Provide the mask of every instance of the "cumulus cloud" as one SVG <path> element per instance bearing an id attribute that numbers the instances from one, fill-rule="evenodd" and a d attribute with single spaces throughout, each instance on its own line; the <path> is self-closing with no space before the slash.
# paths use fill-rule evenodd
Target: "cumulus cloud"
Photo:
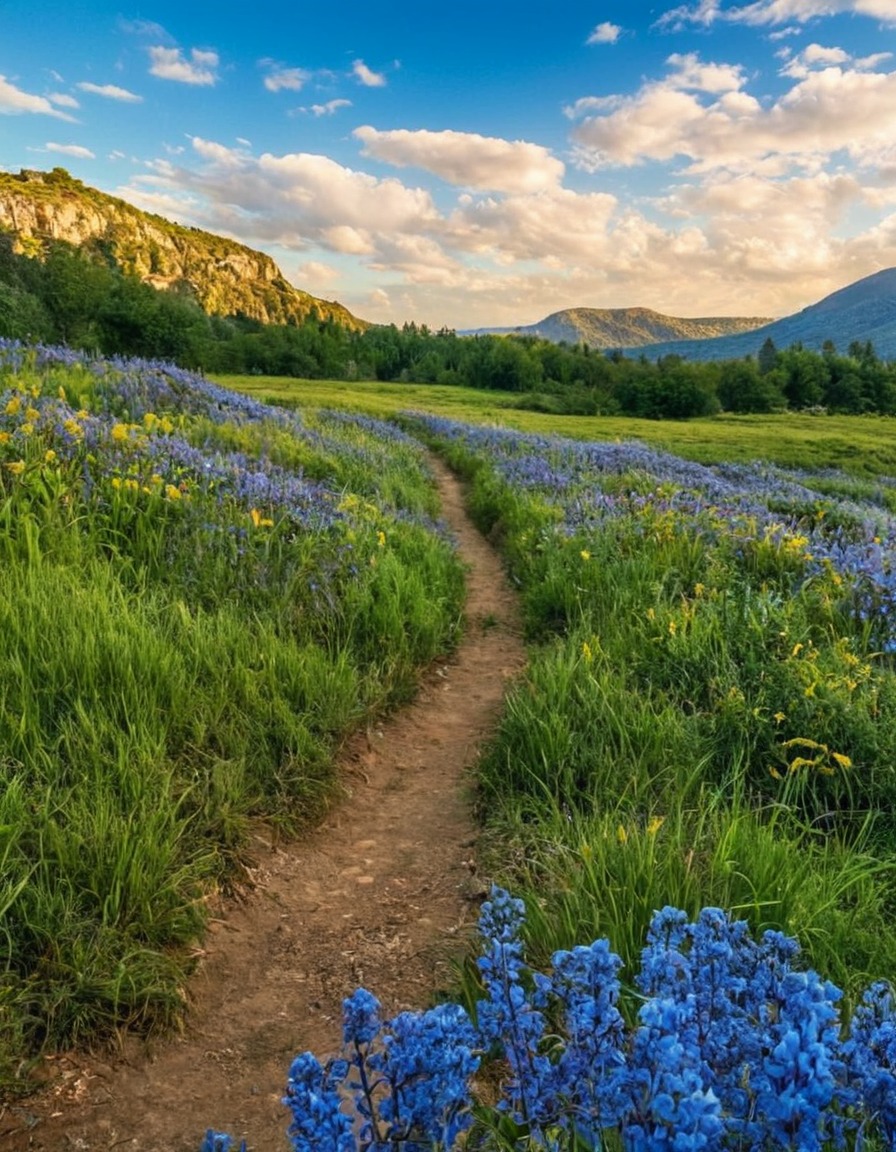
<path id="1" fill-rule="evenodd" d="M 587 45 L 606 44 L 613 44 L 617 42 L 622 31 L 621 27 L 610 22 L 607 21 L 599 23 L 593 30 L 586 41 Z"/>
<path id="2" fill-rule="evenodd" d="M 85 147 L 72 144 L 61 144 L 52 142 L 48 142 L 45 146 L 46 151 L 61 154 L 75 158 L 82 159 L 96 159 L 95 154 Z"/>
<path id="3" fill-rule="evenodd" d="M 268 91 L 277 92 L 282 90 L 295 91 L 300 91 L 311 77 L 311 73 L 304 69 L 298 68 L 274 68 L 264 77 L 264 86 Z"/>
<path id="4" fill-rule="evenodd" d="M 81 91 L 117 101 L 128 103 L 135 103 L 142 102 L 143 97 L 128 90 L 112 84 L 100 85 L 89 82 L 80 82 L 75 86 Z"/>
<path id="5" fill-rule="evenodd" d="M 593 169 L 614 165 L 626 166 L 681 157 L 689 159 L 691 172 L 709 171 L 719 167 L 745 168 L 775 157 L 791 165 L 820 166 L 841 149 L 861 164 L 871 158 L 896 135 L 896 72 L 884 73 L 830 65 L 806 71 L 790 89 L 769 105 L 736 87 L 738 70 L 734 68 L 726 79 L 724 66 L 709 73 L 690 58 L 669 57 L 674 71 L 664 80 L 647 83 L 633 95 L 619 98 L 605 114 L 587 115 L 572 132 L 581 165 Z M 688 77 L 702 77 L 696 93 L 684 81 Z"/>
<path id="6" fill-rule="evenodd" d="M 0 115 L 30 113 L 48 115 L 65 121 L 74 122 L 74 118 L 56 108 L 50 99 L 24 92 L 6 79 L 4 75 L 0 74 Z"/>
<path id="7" fill-rule="evenodd" d="M 353 62 L 352 71 L 354 75 L 363 86 L 370 87 L 381 87 L 385 86 L 387 82 L 385 76 L 370 69 L 362 59 L 357 59 Z"/>
<path id="8" fill-rule="evenodd" d="M 185 58 L 180 48 L 172 48 L 156 45 L 148 49 L 151 61 L 150 73 L 156 77 L 197 86 L 213 86 L 218 78 L 216 70 L 219 64 L 219 57 L 216 51 L 195 49 L 191 49 L 189 59 Z"/>
<path id="9" fill-rule="evenodd" d="M 437 206 L 428 190 L 392 177 L 380 178 L 313 153 L 253 154 L 249 150 L 194 136 L 188 157 L 160 159 L 122 195 L 155 212 L 237 238 L 256 247 L 302 253 L 302 278 L 325 290 L 345 261 L 355 261 L 364 289 L 339 291 L 339 298 L 360 315 L 387 320 L 418 319 L 435 326 L 475 327 L 479 322 L 515 324 L 536 319 L 559 307 L 644 305 L 677 315 L 787 314 L 885 263 L 896 264 L 896 227 L 879 222 L 847 238 L 847 226 L 894 209 L 877 180 L 864 185 L 859 174 L 792 172 L 773 155 L 739 171 L 720 165 L 689 177 L 678 176 L 662 194 L 651 200 L 564 188 L 558 172 L 529 188 L 521 179 L 505 182 L 509 190 L 460 184 L 453 205 Z M 416 164 L 422 151 L 457 179 L 453 153 L 439 132 L 430 139 L 373 132 L 369 142 Z M 665 95 L 694 104 L 702 118 L 699 96 L 730 117 L 739 103 L 748 121 L 770 112 L 741 90 L 706 92 L 673 86 Z M 368 294 L 371 281 L 388 289 L 388 297 L 373 305 Z M 671 69 L 679 78 L 701 74 L 680 62 Z M 889 139 L 882 146 L 896 165 L 896 150 Z M 724 89 L 717 81 L 704 74 L 701 84 Z"/>
<path id="10" fill-rule="evenodd" d="M 513 141 L 456 131 L 403 130 L 379 131 L 367 124 L 356 129 L 353 134 L 364 144 L 363 154 L 400 167 L 419 167 L 450 183 L 462 187 L 511 193 L 520 192 L 535 192 L 558 185 L 564 174 L 564 164 L 542 146 L 523 141 Z"/>

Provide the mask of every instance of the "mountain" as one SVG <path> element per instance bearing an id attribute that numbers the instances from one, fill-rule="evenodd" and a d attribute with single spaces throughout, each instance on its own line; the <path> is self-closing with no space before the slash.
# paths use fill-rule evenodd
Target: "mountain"
<path id="1" fill-rule="evenodd" d="M 157 288 L 190 295 L 211 315 L 244 315 L 267 324 L 301 323 L 315 308 L 320 317 L 358 331 L 369 326 L 338 303 L 321 300 L 289 284 L 271 257 L 236 242 L 198 229 L 182 226 L 83 184 L 60 167 L 46 173 L 24 169 L 17 174 L 0 172 L 0 232 L 14 233 L 16 250 L 37 256 L 45 239 L 62 240 L 91 253 L 96 259 L 114 265 Z"/>
<path id="2" fill-rule="evenodd" d="M 746 333 L 707 340 L 677 340 L 647 346 L 645 341 L 621 346 L 625 352 L 636 353 L 643 352 L 652 359 L 669 354 L 677 354 L 691 360 L 711 360 L 734 359 L 757 353 L 768 337 L 780 350 L 800 341 L 806 348 L 819 351 L 827 340 L 831 340 L 839 351 L 845 353 L 852 342 L 871 342 L 876 353 L 883 359 L 896 359 L 896 267 L 879 271 L 837 291 L 799 312 Z"/>
<path id="3" fill-rule="evenodd" d="M 645 308 L 597 309 L 581 307 L 563 310 L 553 313 L 535 324 L 510 328 L 479 329 L 465 334 L 531 335 L 555 342 L 582 343 L 603 349 L 646 345 L 677 340 L 698 340 L 744 332 L 768 324 L 770 318 L 743 317 L 685 318 L 670 317 Z"/>

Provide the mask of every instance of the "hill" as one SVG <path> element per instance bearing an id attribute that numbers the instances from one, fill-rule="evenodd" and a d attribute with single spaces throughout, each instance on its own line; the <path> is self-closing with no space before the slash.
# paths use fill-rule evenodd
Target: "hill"
<path id="1" fill-rule="evenodd" d="M 742 334 L 701 340 L 677 339 L 659 344 L 642 341 L 619 346 L 628 352 L 643 352 L 653 358 L 669 354 L 678 354 L 688 359 L 705 361 L 734 359 L 757 353 L 769 337 L 780 350 L 800 341 L 806 348 L 819 351 L 829 339 L 842 353 L 854 342 L 865 343 L 870 341 L 878 355 L 885 359 L 896 359 L 896 267 L 879 271 L 841 289 L 797 313 Z"/>
<path id="2" fill-rule="evenodd" d="M 676 340 L 698 340 L 744 332 L 768 324 L 770 317 L 738 317 L 677 318 L 664 315 L 647 308 L 637 307 L 614 309 L 599 309 L 582 307 L 562 310 L 551 314 L 535 324 L 508 328 L 487 328 L 464 334 L 488 334 L 534 336 L 552 341 L 573 344 L 584 343 L 593 348 L 600 349 L 647 345 Z"/>
<path id="3" fill-rule="evenodd" d="M 230 239 L 171 222 L 83 184 L 60 167 L 46 173 L 24 169 L 17 174 L 0 173 L 0 231 L 14 234 L 17 250 L 38 256 L 45 240 L 61 240 L 87 251 L 91 256 L 158 288 L 192 297 L 209 315 L 243 315 L 266 324 L 301 323 L 314 309 L 323 320 L 330 319 L 347 328 L 360 330 L 368 326 L 339 303 L 319 299 L 289 284 L 272 258 Z"/>

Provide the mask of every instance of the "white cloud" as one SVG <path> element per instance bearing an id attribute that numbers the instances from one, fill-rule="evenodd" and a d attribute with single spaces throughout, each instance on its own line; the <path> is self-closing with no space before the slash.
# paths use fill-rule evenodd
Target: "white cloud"
<path id="1" fill-rule="evenodd" d="M 539 188 L 459 192 L 452 207 L 441 212 L 426 189 L 343 166 L 325 156 L 307 153 L 261 154 L 193 137 L 190 161 L 156 160 L 151 172 L 120 193 L 149 209 L 262 248 L 304 253 L 300 279 L 323 291 L 353 262 L 364 289 L 338 289 L 339 298 L 361 316 L 399 322 L 412 317 L 436 327 L 533 321 L 560 307 L 645 305 L 676 315 L 784 315 L 881 266 L 896 263 L 896 215 L 880 220 L 896 206 L 891 188 L 841 172 L 792 172 L 788 159 L 767 155 L 735 172 L 720 164 L 676 181 L 652 202 L 566 188 L 556 179 Z M 739 89 L 708 94 L 709 106 L 729 126 L 738 108 L 749 126 L 773 112 Z M 416 159 L 423 141 L 415 132 L 395 139 L 384 132 L 373 137 L 378 144 L 409 148 Z M 693 91 L 669 87 L 663 97 L 695 106 L 697 118 L 708 114 Z M 896 151 L 888 134 L 875 160 L 896 170 Z M 441 133 L 432 133 L 440 166 L 452 156 Z M 877 213 L 877 222 L 846 238 L 846 228 Z M 381 285 L 385 295 L 371 302 L 369 285 Z M 673 70 L 680 78 L 694 70 L 678 66 Z M 801 94 L 795 106 L 811 102 L 809 94 Z"/>
<path id="2" fill-rule="evenodd" d="M 340 279 L 340 272 L 331 265 L 318 261 L 308 261 L 296 266 L 296 282 L 305 285 L 309 284 L 330 285 Z"/>
<path id="3" fill-rule="evenodd" d="M 128 90 L 115 85 L 98 85 L 88 82 L 80 82 L 75 86 L 81 91 L 118 101 L 134 103 L 142 102 L 143 97 Z"/>
<path id="4" fill-rule="evenodd" d="M 363 154 L 400 167 L 417 167 L 433 173 L 449 183 L 463 187 L 512 193 L 519 192 L 533 193 L 558 185 L 564 176 L 565 166 L 543 146 L 523 141 L 514 141 L 449 130 L 437 132 L 425 130 L 410 131 L 402 129 L 382 132 L 367 125 L 355 129 L 354 134 L 364 145 Z"/>
<path id="5" fill-rule="evenodd" d="M 210 86 L 215 84 L 218 78 L 216 71 L 219 64 L 219 57 L 215 51 L 195 49 L 191 50 L 189 60 L 184 57 L 181 49 L 158 46 L 153 46 L 148 49 L 151 61 L 150 73 L 156 77 L 199 86 Z"/>
<path id="6" fill-rule="evenodd" d="M 283 90 L 294 91 L 300 91 L 311 77 L 311 73 L 304 69 L 298 68 L 278 68 L 268 73 L 264 79 L 264 86 L 268 91 L 275 92 Z"/>
<path id="7" fill-rule="evenodd" d="M 96 159 L 95 154 L 87 148 L 81 146 L 70 144 L 61 144 L 52 142 L 48 142 L 45 146 L 46 151 L 61 154 L 75 158 L 84 159 Z"/>
<path id="8" fill-rule="evenodd" d="M 309 109 L 303 109 L 303 111 L 310 111 L 315 117 L 319 117 L 333 115 L 342 108 L 351 107 L 352 103 L 350 100 L 338 98 L 328 101 L 323 104 L 312 104 Z"/>
<path id="9" fill-rule="evenodd" d="M 50 93 L 47 98 L 54 106 L 66 108 L 77 109 L 80 105 L 76 98 L 69 94 L 61 93 Z"/>
<path id="10" fill-rule="evenodd" d="M 698 95 L 682 90 L 684 76 L 702 71 L 696 65 L 682 68 L 682 58 L 669 58 L 677 70 L 664 80 L 646 83 L 636 94 L 622 98 L 604 115 L 589 115 L 573 131 L 574 142 L 581 150 L 578 161 L 591 170 L 612 165 L 626 166 L 683 157 L 691 161 L 689 172 L 709 171 L 719 167 L 745 168 L 775 158 L 790 165 L 818 167 L 842 150 L 858 163 L 873 162 L 874 155 L 896 135 L 896 72 L 882 73 L 828 66 L 808 72 L 772 104 L 765 105 L 746 92 L 730 88 L 715 99 L 701 100 Z M 704 78 L 702 91 L 712 96 L 722 89 L 723 69 L 715 93 Z M 735 81 L 736 68 L 728 79 Z"/>
<path id="11" fill-rule="evenodd" d="M 606 21 L 598 24 L 593 30 L 586 41 L 587 45 L 604 44 L 613 44 L 617 42 L 622 31 L 621 27 L 610 22 Z"/>
<path id="12" fill-rule="evenodd" d="M 56 108 L 50 99 L 24 92 L 6 79 L 4 75 L 0 74 L 0 115 L 30 113 L 47 115 L 70 122 L 75 122 L 74 118 Z"/>
<path id="13" fill-rule="evenodd" d="M 719 0 L 703 0 L 693 8 L 684 5 L 668 11 L 658 20 L 659 25 L 680 29 L 689 24 L 708 26 L 718 20 L 755 26 L 774 26 L 793 22 L 804 24 L 814 19 L 847 13 L 869 17 L 890 24 L 896 24 L 896 6 L 892 0 L 759 0 L 723 9 Z"/>
<path id="14" fill-rule="evenodd" d="M 370 87 L 381 87 L 385 86 L 387 82 L 385 76 L 381 73 L 374 72 L 360 59 L 356 59 L 353 63 L 352 70 L 354 75 L 363 86 Z"/>

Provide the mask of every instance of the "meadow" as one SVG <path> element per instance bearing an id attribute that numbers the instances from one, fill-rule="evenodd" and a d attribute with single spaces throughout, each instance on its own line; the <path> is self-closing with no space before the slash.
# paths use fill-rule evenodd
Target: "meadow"
<path id="1" fill-rule="evenodd" d="M 818 1147 L 869 1134 L 894 1147 L 896 1119 L 877 1099 L 896 1086 L 896 1021 L 891 997 L 863 990 L 893 976 L 896 953 L 896 485 L 896 426 L 883 418 L 743 417 L 681 423 L 550 417 L 503 406 L 484 393 L 446 387 L 326 384 L 249 378 L 216 383 L 158 364 L 105 360 L 9 343 L 0 347 L 0 612 L 1 929 L 7 964 L 0 979 L 0 1068 L 11 1085 L 23 1053 L 90 1038 L 125 1024 L 146 1028 L 175 1018 L 211 891 L 237 876 L 251 822 L 259 817 L 295 828 L 316 818 L 336 793 L 331 754 L 350 727 L 412 693 L 416 669 L 453 642 L 462 608 L 462 573 L 438 523 L 424 443 L 468 479 L 471 513 L 502 553 L 522 598 L 531 661 L 477 770 L 482 866 L 525 905 L 496 890 L 483 918 L 484 953 L 458 973 L 458 998 L 472 1018 L 444 1006 L 402 1023 L 391 1043 L 425 1113 L 400 1138 L 449 1147 L 477 1117 L 487 1147 L 596 1147 L 603 1123 L 581 1128 L 582 1018 L 615 1037 L 587 1059 L 633 1072 L 610 1089 L 637 1100 L 606 1113 L 624 1148 Z M 346 1006 L 353 1058 L 326 1069 L 302 1057 L 291 1070 L 295 1147 L 318 1150 L 325 1121 L 335 1150 L 353 1139 L 332 1109 L 340 1078 L 389 1067 L 374 1004 L 362 997 Z M 511 1103 L 503 1114 L 474 1113 L 460 1087 L 478 1068 L 475 1046 L 504 1046 Z M 713 1023 L 751 1041 L 719 1080 L 708 1052 Z M 427 1070 L 443 1076 L 453 1060 L 445 1113 L 435 1117 Z M 855 1024 L 840 1038 L 834 984 Z M 545 1031 L 545 1017 L 568 1034 L 564 1045 Z"/>
<path id="2" fill-rule="evenodd" d="M 316 819 L 338 793 L 332 755 L 347 731 L 413 692 L 417 669 L 454 644 L 464 581 L 453 547 L 436 521 L 437 502 L 421 445 L 393 426 L 342 413 L 286 414 L 165 365 L 94 359 L 62 349 L 30 349 L 8 342 L 0 347 L 0 748 L 0 1084 L 21 1087 L 36 1052 L 95 1039 L 124 1025 L 148 1029 L 176 1020 L 213 891 L 238 879 L 253 821 L 262 818 L 292 831 Z"/>

